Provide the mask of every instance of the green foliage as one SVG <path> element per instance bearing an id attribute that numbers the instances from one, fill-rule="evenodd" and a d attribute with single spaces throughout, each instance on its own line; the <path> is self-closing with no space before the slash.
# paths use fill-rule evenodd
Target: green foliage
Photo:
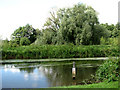
<path id="1" fill-rule="evenodd" d="M 118 81 L 119 74 L 118 70 L 119 72 L 119 66 L 118 68 L 119 64 L 119 58 L 117 59 L 118 58 L 114 59 L 110 59 L 106 61 L 105 61 L 103 65 L 99 67 L 98 71 L 96 73 L 96 78 L 101 81 L 105 80 L 105 81 L 109 82 L 114 81 Z"/>
<path id="2" fill-rule="evenodd" d="M 101 36 L 100 43 L 102 45 L 106 45 L 107 43 L 106 44 L 106 39 L 102 37 Z"/>
<path id="3" fill-rule="evenodd" d="M 93 57 L 97 57 L 114 56 L 119 56 L 119 51 L 117 46 L 96 46 L 98 45 L 92 46 L 76 46 L 72 44 L 69 44 L 65 45 L 42 45 L 36 46 L 36 45 L 15 47 L 9 47 L 3 48 L 2 53 L 3 60 L 4 59 L 16 58 L 20 59 L 24 59 L 28 58 L 29 60 L 29 58 L 34 59 L 51 58 L 80 58 Z"/>
<path id="4" fill-rule="evenodd" d="M 118 40 L 118 44 L 120 47 L 120 34 L 119 32 Z"/>
<path id="5" fill-rule="evenodd" d="M 101 25 L 100 26 L 98 21 L 97 14 L 97 13 L 92 7 L 84 5 L 85 4 L 79 4 L 75 5 L 73 6 L 75 7 L 59 9 L 57 12 L 50 12 L 50 15 L 52 16 L 49 17 L 44 25 L 44 28 L 41 33 L 42 33 L 39 37 L 35 43 L 36 44 L 42 45 L 45 44 L 61 44 L 72 43 L 76 45 L 93 45 L 100 44 L 100 38 L 108 36 L 108 32 L 106 28 Z"/>
<path id="6" fill-rule="evenodd" d="M 6 40 L 2 40 L 2 48 L 15 47 L 20 46 L 15 42 L 17 41 L 15 41 L 10 40 L 9 42 L 6 38 Z"/>
<path id="7" fill-rule="evenodd" d="M 102 37 L 100 40 L 100 44 L 103 45 L 113 45 L 114 46 L 119 44 L 119 42 L 118 39 L 119 41 L 118 37 L 116 38 L 110 38 L 106 39 Z"/>
<path id="8" fill-rule="evenodd" d="M 19 45 L 20 45 L 20 39 L 23 37 L 25 37 L 29 39 L 30 43 L 29 44 L 33 43 L 36 39 L 37 35 L 36 31 L 31 25 L 27 24 L 26 26 L 20 27 L 14 31 L 14 33 L 12 35 L 12 41 L 13 41 Z M 37 32 L 39 32 L 38 29 Z"/>
<path id="9" fill-rule="evenodd" d="M 21 46 L 25 45 L 29 45 L 30 44 L 30 40 L 26 37 L 22 37 L 20 40 L 20 44 Z"/>
<path id="10" fill-rule="evenodd" d="M 118 38 L 108 38 L 108 44 L 111 45 L 118 45 Z"/>
<path id="11" fill-rule="evenodd" d="M 27 24 L 26 26 L 20 27 L 14 31 L 14 32 L 12 35 L 12 39 L 10 42 L 10 46 L 16 47 L 20 45 L 20 40 L 22 37 L 26 37 L 28 38 L 30 42 L 29 45 L 31 44 L 38 45 L 47 45 L 45 44 L 54 45 L 59 45 L 72 43 L 75 45 L 114 45 L 118 45 L 117 39 L 119 35 L 120 31 L 120 23 L 117 23 L 115 26 L 114 24 L 108 25 L 108 23 L 104 24 L 99 24 L 98 18 L 98 14 L 91 6 L 87 6 L 79 3 L 73 6 L 74 7 L 64 8 L 60 9 L 55 12 L 50 12 L 50 15 L 44 24 L 42 30 L 37 29 L 35 30 L 31 25 Z"/>
<path id="12" fill-rule="evenodd" d="M 108 23 L 104 24 L 100 24 L 103 26 L 109 31 L 109 36 L 110 38 L 114 38 L 118 37 L 120 32 L 119 24 L 118 22 L 115 26 L 114 24 L 108 25 Z"/>
<path id="13" fill-rule="evenodd" d="M 9 42 L 7 38 L 6 40 L 1 40 L 1 46 L 4 47 L 8 47 L 9 46 Z"/>
<path id="14" fill-rule="evenodd" d="M 18 47 L 20 45 L 15 42 L 17 41 L 14 41 L 10 40 L 9 42 L 9 46 L 12 47 Z"/>

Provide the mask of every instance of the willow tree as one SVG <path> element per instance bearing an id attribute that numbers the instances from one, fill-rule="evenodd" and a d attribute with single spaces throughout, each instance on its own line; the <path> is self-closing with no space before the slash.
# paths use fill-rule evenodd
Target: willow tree
<path id="1" fill-rule="evenodd" d="M 50 37 L 51 34 L 51 44 L 58 44 L 71 43 L 80 45 L 80 44 L 84 45 L 95 44 L 100 44 L 100 37 L 109 36 L 105 34 L 108 33 L 107 28 L 106 30 L 103 26 L 99 25 L 99 22 L 97 17 L 97 13 L 92 7 L 84 5 L 85 4 L 78 4 L 74 6 L 75 7 L 59 9 L 56 13 L 51 13 L 51 17 L 49 18 L 48 19 L 44 25 L 44 30 L 43 34 L 46 33 L 46 35 L 39 37 Z M 46 32 L 48 32 L 49 31 L 48 35 Z M 50 44 L 49 42 L 48 44 Z"/>
<path id="2" fill-rule="evenodd" d="M 57 12 L 59 12 L 58 16 L 62 18 L 59 20 L 61 20 L 59 32 L 62 32 L 59 34 L 63 34 L 58 36 L 62 36 L 64 41 L 68 43 L 79 44 L 87 45 L 92 44 L 100 44 L 100 38 L 105 36 L 109 36 L 106 34 L 108 33 L 107 29 L 104 29 L 106 28 L 100 25 L 99 24 L 98 18 L 97 17 L 97 13 L 92 7 L 84 5 L 85 4 L 78 4 L 76 5 L 72 8 L 61 9 Z M 59 40 L 58 41 L 59 43 Z"/>

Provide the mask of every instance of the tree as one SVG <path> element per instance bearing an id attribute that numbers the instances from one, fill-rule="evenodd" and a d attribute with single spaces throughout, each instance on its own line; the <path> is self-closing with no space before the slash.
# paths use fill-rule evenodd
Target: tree
<path id="1" fill-rule="evenodd" d="M 60 26 L 60 19 L 58 15 L 56 14 L 55 14 L 54 10 L 53 12 L 50 12 L 51 17 L 48 18 L 43 27 L 45 28 L 43 29 L 54 31 L 52 32 L 57 32 L 59 30 Z"/>
<path id="2" fill-rule="evenodd" d="M 65 41 L 67 43 L 80 44 L 86 45 L 93 44 L 100 44 L 100 39 L 102 36 L 103 34 L 103 37 L 105 33 L 103 32 L 106 31 L 107 33 L 107 30 L 101 26 L 99 24 L 97 16 L 97 13 L 92 7 L 88 6 L 88 7 L 83 4 L 79 4 L 75 5 L 73 8 L 61 9 L 59 11 L 59 17 L 61 17 L 60 20 L 61 21 L 60 25 L 59 34 L 60 34 L 62 35 L 58 35 L 56 36 L 62 36 L 63 41 Z M 60 41 L 58 40 L 57 40 L 58 42 Z M 97 34 L 100 33 L 102 34 Z M 59 38 L 61 37 L 57 37 Z"/>
<path id="3" fill-rule="evenodd" d="M 30 44 L 34 42 L 36 39 L 37 35 L 36 31 L 31 25 L 27 24 L 26 26 L 20 27 L 14 31 L 14 33 L 12 35 L 12 40 L 13 40 L 18 44 L 20 44 L 20 39 L 23 37 L 25 37 L 29 39 L 30 43 Z"/>
<path id="4" fill-rule="evenodd" d="M 30 44 L 30 40 L 26 37 L 22 37 L 20 40 L 20 44 L 21 46 L 25 45 L 29 45 Z"/>
<path id="5" fill-rule="evenodd" d="M 120 32 L 119 23 L 115 24 L 117 25 L 111 24 L 110 26 L 107 22 L 106 24 L 100 24 L 103 26 L 107 29 L 110 33 L 109 37 L 112 38 L 118 37 Z"/>
<path id="6" fill-rule="evenodd" d="M 100 25 L 95 25 L 93 29 L 94 31 L 93 32 L 93 36 L 92 34 L 91 40 L 93 45 L 100 44 L 100 40 L 103 36 L 105 39 L 109 38 L 110 33 L 104 26 Z"/>
<path id="7" fill-rule="evenodd" d="M 85 4 L 78 4 L 71 8 L 67 8 L 59 9 L 56 13 L 54 12 L 50 12 L 51 16 L 52 17 L 49 17 L 43 27 L 44 27 L 42 33 L 37 40 L 38 41 L 45 42 L 45 44 L 59 44 L 72 43 L 78 45 L 82 44 L 82 45 L 99 44 L 100 44 L 100 38 L 103 37 L 107 36 L 109 35 L 105 35 L 109 33 L 105 27 L 99 24 L 98 18 L 97 17 L 97 13 L 92 7 L 84 5 Z"/>

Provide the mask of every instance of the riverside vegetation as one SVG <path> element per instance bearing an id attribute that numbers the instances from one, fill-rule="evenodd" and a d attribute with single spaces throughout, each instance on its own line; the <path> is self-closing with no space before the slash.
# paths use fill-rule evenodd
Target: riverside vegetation
<path id="1" fill-rule="evenodd" d="M 55 58 L 79 58 L 96 57 L 102 57 L 115 56 L 119 56 L 119 50 L 118 46 L 113 46 L 107 45 L 109 46 L 103 45 L 99 45 L 87 46 L 83 46 L 67 45 L 45 45 L 37 46 L 39 45 L 35 46 L 36 45 L 32 46 L 25 46 L 15 47 L 11 47 L 3 48 L 2 53 L 2 59 L 38 59 Z"/>

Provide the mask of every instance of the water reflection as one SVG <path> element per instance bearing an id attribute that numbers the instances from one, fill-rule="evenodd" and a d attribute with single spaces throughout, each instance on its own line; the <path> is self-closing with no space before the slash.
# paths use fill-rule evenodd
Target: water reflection
<path id="1" fill-rule="evenodd" d="M 91 78 L 90 77 L 90 75 L 95 73 L 96 69 L 97 68 L 76 68 L 77 72 L 76 73 L 76 78 L 74 81 L 72 78 L 72 74 L 71 67 L 72 69 L 71 64 L 69 67 L 68 65 L 66 66 L 67 65 L 63 66 L 55 67 L 55 66 L 51 68 L 52 67 L 46 67 L 44 68 L 43 66 L 42 73 L 43 71 L 45 75 L 48 79 L 48 81 L 51 85 L 52 86 L 60 86 L 67 85 L 65 86 L 70 85 L 74 85 L 84 80 L 85 79 Z"/>
<path id="2" fill-rule="evenodd" d="M 30 80 L 29 79 L 28 77 L 29 77 L 28 73 L 25 73 L 24 75 L 24 79 L 26 80 Z"/>
<path id="3" fill-rule="evenodd" d="M 28 68 L 20 68 L 18 69 L 22 72 L 33 73 L 35 68 L 36 67 L 30 67 Z"/>
<path id="4" fill-rule="evenodd" d="M 20 65 L 8 64 L 10 65 L 5 64 L 7 65 L 3 65 L 2 72 L 3 76 L 2 74 L 3 82 L 3 88 L 43 88 L 57 86 L 62 86 L 75 85 L 84 80 L 85 79 L 89 79 L 91 74 L 94 74 L 96 70 L 96 67 L 80 67 L 78 64 L 76 68 L 76 78 L 74 81 L 72 78 L 72 64 L 70 65 L 51 66 L 47 66 L 41 65 L 40 64 L 34 67 L 30 67 L 31 65 L 31 64 L 28 66 L 21 67 Z M 16 81 L 11 81 L 13 80 L 12 79 L 17 81 L 15 82 Z M 8 80 L 11 80 L 9 83 Z"/>
<path id="5" fill-rule="evenodd" d="M 13 73 L 20 72 L 20 70 L 14 67 L 16 66 L 13 65 L 6 65 L 4 66 L 4 70 L 5 72 L 9 71 Z"/>

